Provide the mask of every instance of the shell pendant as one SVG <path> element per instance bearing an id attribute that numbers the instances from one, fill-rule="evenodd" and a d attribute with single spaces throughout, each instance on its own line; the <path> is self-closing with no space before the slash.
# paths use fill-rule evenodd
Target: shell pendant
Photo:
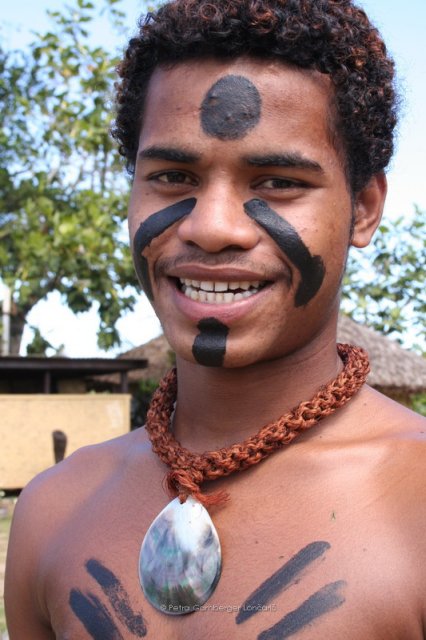
<path id="1" fill-rule="evenodd" d="M 146 597 L 154 607 L 164 613 L 172 615 L 183 615 L 197 610 L 208 599 L 215 589 L 221 574 L 221 549 L 217 532 L 205 507 L 190 495 L 182 505 L 177 497 L 165 507 L 152 523 L 146 534 L 141 547 L 139 562 L 139 575 L 142 588 Z"/>

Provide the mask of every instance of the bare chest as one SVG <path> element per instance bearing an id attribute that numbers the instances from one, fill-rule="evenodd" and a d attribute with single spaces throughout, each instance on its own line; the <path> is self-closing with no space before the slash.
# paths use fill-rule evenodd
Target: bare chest
<path id="1" fill-rule="evenodd" d="M 91 513 L 80 514 L 81 521 L 69 525 L 54 539 L 44 560 L 43 588 L 53 630 L 58 640 L 129 640 L 146 636 L 163 640 L 244 639 L 268 640 L 297 637 L 306 640 L 340 637 L 346 640 L 384 639 L 389 640 L 419 640 L 423 637 L 412 606 L 415 590 L 412 580 L 417 571 L 411 558 L 401 551 L 403 544 L 400 534 L 386 517 L 360 499 L 342 499 L 337 492 L 306 492 L 302 499 L 274 492 L 253 503 L 248 494 L 239 496 L 236 490 L 233 502 L 213 517 L 221 540 L 223 560 L 222 574 L 215 592 L 199 611 L 188 615 L 166 615 L 155 610 L 146 600 L 139 583 L 138 564 L 140 545 L 149 522 L 144 515 L 130 508 L 110 510 L 107 504 L 98 503 Z"/>

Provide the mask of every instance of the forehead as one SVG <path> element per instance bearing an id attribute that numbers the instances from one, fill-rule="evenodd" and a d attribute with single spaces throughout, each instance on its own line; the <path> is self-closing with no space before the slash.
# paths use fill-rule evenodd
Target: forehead
<path id="1" fill-rule="evenodd" d="M 285 136 L 289 142 L 293 138 L 300 138 L 303 131 L 305 140 L 317 144 L 329 144 L 331 139 L 330 129 L 333 93 L 329 78 L 315 71 L 299 69 L 276 61 L 263 61 L 247 58 L 242 58 L 232 61 L 196 60 L 178 64 L 167 68 L 157 67 L 149 82 L 143 117 L 140 142 L 143 146 L 157 143 L 161 138 L 176 143 L 184 141 L 207 144 L 216 137 L 229 146 L 244 138 L 246 143 L 257 143 L 261 137 L 265 142 Z M 206 103 L 219 99 L 224 108 L 220 115 L 226 118 L 226 106 L 238 116 L 240 100 L 242 113 L 246 106 L 244 101 L 248 101 L 251 115 L 256 112 L 249 127 L 238 135 L 217 135 L 205 125 Z"/>

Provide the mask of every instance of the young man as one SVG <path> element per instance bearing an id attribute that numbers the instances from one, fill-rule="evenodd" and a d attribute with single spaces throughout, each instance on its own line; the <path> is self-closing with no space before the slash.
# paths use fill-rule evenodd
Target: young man
<path id="1" fill-rule="evenodd" d="M 335 347 L 341 281 L 349 246 L 367 246 L 380 220 L 387 187 L 383 170 L 390 159 L 395 118 L 392 63 L 379 36 L 362 11 L 346 0 L 175 0 L 153 14 L 131 42 L 119 70 L 118 111 L 115 132 L 134 177 L 128 218 L 136 269 L 177 357 L 177 387 L 172 373 L 163 384 L 149 414 L 147 427 L 105 444 L 83 449 L 32 482 L 18 502 L 10 543 L 6 585 L 6 605 L 11 640 L 156 638 L 166 640 L 299 638 L 305 640 L 419 640 L 425 638 L 426 536 L 424 420 L 365 386 L 366 358 L 356 350 Z"/>

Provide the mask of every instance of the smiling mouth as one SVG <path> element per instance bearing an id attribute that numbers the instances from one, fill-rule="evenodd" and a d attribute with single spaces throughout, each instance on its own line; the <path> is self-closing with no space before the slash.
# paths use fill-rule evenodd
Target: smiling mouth
<path id="1" fill-rule="evenodd" d="M 267 281 L 234 281 L 230 282 L 224 281 L 201 281 L 183 278 L 178 278 L 177 283 L 178 287 L 183 294 L 194 301 L 210 304 L 222 304 L 231 303 L 243 300 L 256 294 L 264 288 L 268 283 Z"/>

